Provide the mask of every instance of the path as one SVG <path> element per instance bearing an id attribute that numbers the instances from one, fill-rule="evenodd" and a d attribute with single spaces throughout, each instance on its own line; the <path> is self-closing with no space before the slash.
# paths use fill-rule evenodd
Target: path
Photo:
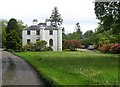
<path id="1" fill-rule="evenodd" d="M 44 83 L 42 79 L 40 79 L 38 75 L 32 67 L 25 61 L 19 57 L 16 56 L 12 54 L 5 51 L 2 51 L 2 85 L 44 85 Z"/>

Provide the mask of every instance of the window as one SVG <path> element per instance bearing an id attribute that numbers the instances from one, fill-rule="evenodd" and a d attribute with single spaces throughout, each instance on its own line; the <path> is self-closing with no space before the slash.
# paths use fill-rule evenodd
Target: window
<path id="1" fill-rule="evenodd" d="M 36 42 L 40 40 L 38 39 L 36 39 Z"/>
<path id="2" fill-rule="evenodd" d="M 30 44 L 30 39 L 27 39 L 27 44 Z"/>
<path id="3" fill-rule="evenodd" d="M 53 46 L 53 40 L 51 38 L 49 41 L 49 46 Z"/>
<path id="4" fill-rule="evenodd" d="M 30 31 L 28 29 L 27 34 L 28 35 L 30 35 Z"/>
<path id="5" fill-rule="evenodd" d="M 53 35 L 53 30 L 50 30 L 49 33 L 49 35 Z"/>
<path id="6" fill-rule="evenodd" d="M 36 35 L 40 35 L 40 31 L 38 29 L 36 32 Z"/>

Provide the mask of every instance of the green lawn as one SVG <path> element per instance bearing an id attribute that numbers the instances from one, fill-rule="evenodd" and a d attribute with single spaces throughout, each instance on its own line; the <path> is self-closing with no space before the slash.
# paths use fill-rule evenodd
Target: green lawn
<path id="1" fill-rule="evenodd" d="M 21 56 L 23 58 L 33 65 L 41 74 L 42 72 L 43 77 L 50 81 L 52 81 L 54 85 L 93 85 L 97 84 L 104 85 L 110 85 L 117 84 L 118 82 L 118 55 L 112 54 L 104 54 L 92 52 L 17 52 L 17 55 Z"/>

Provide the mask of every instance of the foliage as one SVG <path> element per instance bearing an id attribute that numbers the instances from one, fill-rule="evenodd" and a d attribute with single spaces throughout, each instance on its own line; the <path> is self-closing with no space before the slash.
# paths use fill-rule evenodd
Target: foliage
<path id="1" fill-rule="evenodd" d="M 65 52 L 18 52 L 17 54 L 26 60 L 33 65 L 36 70 L 39 72 L 41 76 L 41 73 L 43 77 L 48 80 L 51 81 L 54 86 L 63 85 L 91 85 L 91 87 L 95 85 L 98 86 L 104 85 L 108 85 L 110 86 L 114 85 L 114 86 L 118 84 L 118 55 L 114 54 L 105 54 L 93 52 L 67 52 L 63 51 Z"/>
<path id="2" fill-rule="evenodd" d="M 108 31 L 112 31 L 112 33 L 117 35 L 118 33 L 119 35 L 120 29 L 119 30 L 120 24 L 120 1 L 115 1 L 117 2 L 113 1 L 109 1 L 111 2 L 95 2 L 95 8 L 94 8 L 96 16 L 100 21 L 99 24 L 99 29 L 98 27 L 99 32 Z"/>
<path id="3" fill-rule="evenodd" d="M 38 41 L 34 44 L 36 51 L 41 51 L 46 47 L 47 43 L 47 42 L 43 40 L 39 40 L 41 41 Z"/>
<path id="4" fill-rule="evenodd" d="M 14 50 L 12 49 L 7 49 L 8 52 L 14 53 Z"/>
<path id="5" fill-rule="evenodd" d="M 54 10 L 53 10 L 49 20 L 53 26 L 58 27 L 56 26 L 62 24 L 63 20 L 61 17 L 61 16 L 58 12 L 58 11 L 57 7 L 54 7 Z"/>
<path id="6" fill-rule="evenodd" d="M 120 44 L 116 43 L 115 44 L 111 44 L 109 51 L 109 52 L 114 53 L 120 53 Z"/>
<path id="7" fill-rule="evenodd" d="M 5 29 L 2 29 L 2 47 L 5 48 L 6 46 L 6 33 Z"/>
<path id="8" fill-rule="evenodd" d="M 54 50 L 50 47 L 46 47 L 41 51 L 52 51 Z"/>
<path id="9" fill-rule="evenodd" d="M 120 53 L 120 44 L 116 43 L 112 43 L 114 44 L 106 44 L 102 45 L 99 49 L 100 51 L 106 53 L 106 52 L 118 54 Z"/>
<path id="10" fill-rule="evenodd" d="M 8 23 L 6 29 L 6 38 L 5 36 L 6 40 L 6 44 L 5 44 L 7 49 L 12 49 L 16 51 L 17 51 L 21 50 L 22 44 L 22 29 L 23 27 L 22 26 L 24 25 L 20 24 L 20 22 L 13 18 L 11 18 Z M 20 26 L 21 26 L 21 27 L 20 28 Z"/>
<path id="11" fill-rule="evenodd" d="M 46 41 L 42 40 L 38 41 L 36 43 L 32 43 L 24 45 L 23 48 L 24 51 L 52 51 L 52 48 L 50 47 L 46 47 L 47 43 Z"/>
<path id="12" fill-rule="evenodd" d="M 23 47 L 24 52 L 25 51 L 29 51 L 30 49 L 30 45 L 29 44 L 25 44 Z"/>
<path id="13" fill-rule="evenodd" d="M 72 51 L 69 49 L 63 49 L 63 51 Z"/>
<path id="14" fill-rule="evenodd" d="M 21 41 L 18 35 L 19 32 L 15 31 L 17 30 L 14 30 L 10 31 L 8 34 L 7 32 L 6 41 L 6 48 L 8 49 L 12 49 L 16 51 L 16 50 L 20 50 L 21 48 Z"/>
<path id="15" fill-rule="evenodd" d="M 91 45 L 95 44 L 96 46 L 97 41 L 96 43 L 97 39 L 97 38 L 95 34 L 92 30 L 89 30 L 85 32 L 83 36 L 83 39 L 81 40 L 81 44 L 85 46 L 86 49 L 89 45 Z"/>
<path id="16" fill-rule="evenodd" d="M 65 48 L 63 49 L 70 49 L 72 51 L 76 50 L 75 49 L 80 47 L 80 41 L 76 40 L 68 40 L 64 41 L 63 47 Z"/>
<path id="17" fill-rule="evenodd" d="M 110 46 L 106 44 L 103 44 L 99 49 L 100 51 L 105 53 L 109 51 Z"/>
<path id="18" fill-rule="evenodd" d="M 94 33 L 92 30 L 88 30 L 84 33 L 83 38 L 86 38 L 91 37 L 95 34 Z"/>
<path id="19" fill-rule="evenodd" d="M 66 35 L 66 40 L 70 40 L 74 39 L 75 40 L 79 40 L 79 42 L 81 37 L 79 36 L 81 36 L 80 33 L 74 32 L 72 33 L 70 33 Z"/>
<path id="20" fill-rule="evenodd" d="M 0 40 L 0 46 L 4 48 L 6 47 L 6 30 L 5 30 L 7 26 L 8 21 L 4 19 L 0 19 L 0 37 L 1 35 Z"/>

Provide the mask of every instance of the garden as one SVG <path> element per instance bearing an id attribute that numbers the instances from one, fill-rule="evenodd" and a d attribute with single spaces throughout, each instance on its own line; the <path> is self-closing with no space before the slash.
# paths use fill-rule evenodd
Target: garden
<path id="1" fill-rule="evenodd" d="M 97 51 L 98 52 L 92 51 L 83 52 L 81 51 L 73 51 L 75 52 L 69 51 L 64 51 L 62 52 L 17 52 L 16 54 L 29 62 L 37 71 L 41 76 L 42 73 L 43 78 L 47 80 L 51 85 L 56 85 L 54 86 L 61 85 L 117 85 L 118 83 L 118 59 L 120 55 L 118 54 L 104 54 Z"/>

